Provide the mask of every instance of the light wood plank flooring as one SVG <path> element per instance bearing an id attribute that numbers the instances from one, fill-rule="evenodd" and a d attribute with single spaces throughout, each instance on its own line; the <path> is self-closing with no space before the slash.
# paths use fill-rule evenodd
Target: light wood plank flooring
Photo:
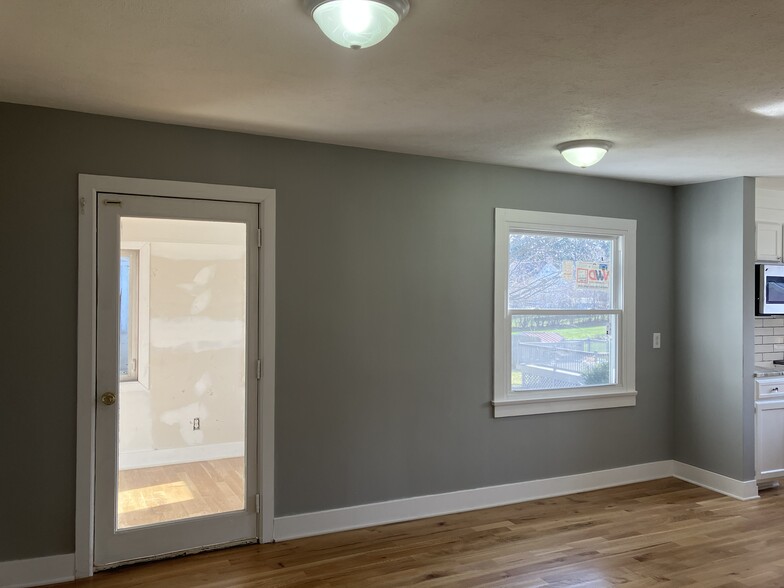
<path id="1" fill-rule="evenodd" d="M 118 528 L 126 528 L 238 510 L 244 507 L 244 458 L 229 458 L 216 460 L 119 471 L 118 477 Z"/>
<path id="2" fill-rule="evenodd" d="M 100 573 L 96 577 L 63 586 L 132 587 L 353 586 L 496 586 L 587 587 L 700 586 L 709 587 L 784 586 L 784 490 L 765 491 L 760 500 L 741 502 L 671 478 L 662 480 L 520 504 L 272 544 L 246 546 Z"/>

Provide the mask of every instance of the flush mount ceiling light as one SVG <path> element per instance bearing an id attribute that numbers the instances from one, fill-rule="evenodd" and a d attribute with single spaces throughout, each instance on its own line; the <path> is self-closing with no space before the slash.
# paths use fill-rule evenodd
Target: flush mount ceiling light
<path id="1" fill-rule="evenodd" d="M 611 142 L 602 140 L 578 140 L 561 143 L 555 147 L 562 155 L 567 162 L 577 167 L 584 168 L 589 167 L 599 162 L 613 145 Z"/>
<path id="2" fill-rule="evenodd" d="M 779 102 L 771 103 L 766 105 L 758 106 L 760 107 L 751 108 L 751 111 L 764 116 L 771 117 L 784 117 L 784 100 Z"/>
<path id="3" fill-rule="evenodd" d="M 370 47 L 382 41 L 407 14 L 410 8 L 409 0 L 305 0 L 305 6 L 325 35 L 335 43 L 344 47 L 355 49 Z"/>

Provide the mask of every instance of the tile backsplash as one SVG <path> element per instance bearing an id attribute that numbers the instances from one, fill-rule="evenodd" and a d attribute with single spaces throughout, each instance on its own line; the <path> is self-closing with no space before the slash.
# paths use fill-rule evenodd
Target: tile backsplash
<path id="1" fill-rule="evenodd" d="M 784 360 L 784 318 L 771 318 L 759 317 L 755 319 L 755 363 L 766 362 L 770 362 L 774 360 Z"/>

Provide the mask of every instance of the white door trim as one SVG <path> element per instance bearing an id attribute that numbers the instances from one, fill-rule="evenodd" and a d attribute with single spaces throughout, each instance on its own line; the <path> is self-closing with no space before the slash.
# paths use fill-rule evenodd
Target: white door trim
<path id="1" fill-rule="evenodd" d="M 96 269 L 97 195 L 101 192 L 196 199 L 258 203 L 260 212 L 263 244 L 259 261 L 261 309 L 259 313 L 260 353 L 263 369 L 259 407 L 259 486 L 262 496 L 259 517 L 260 541 L 271 542 L 274 511 L 274 410 L 275 342 L 275 190 L 262 188 L 79 174 L 78 204 L 79 208 L 77 335 L 77 417 L 75 539 L 75 574 L 77 578 L 90 576 L 93 572 L 94 497 L 95 467 L 96 349 Z"/>

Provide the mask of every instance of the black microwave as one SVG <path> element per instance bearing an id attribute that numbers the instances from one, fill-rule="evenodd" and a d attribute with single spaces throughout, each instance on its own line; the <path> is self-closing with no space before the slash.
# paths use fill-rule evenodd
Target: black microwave
<path id="1" fill-rule="evenodd" d="M 784 315 L 784 265 L 780 264 L 776 265 L 772 264 L 756 264 L 756 316 L 775 315 Z"/>

